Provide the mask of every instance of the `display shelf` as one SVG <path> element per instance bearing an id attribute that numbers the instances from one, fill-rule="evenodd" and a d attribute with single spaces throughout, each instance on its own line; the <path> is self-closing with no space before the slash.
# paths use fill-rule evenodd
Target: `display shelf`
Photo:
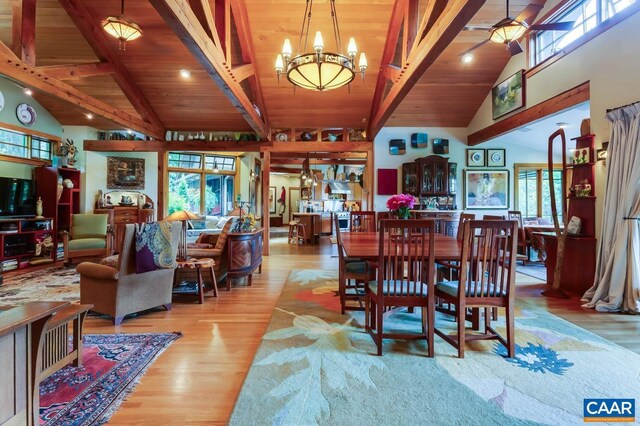
<path id="1" fill-rule="evenodd" d="M 55 253 L 55 246 L 53 242 L 55 237 L 52 218 L 15 218 L 13 219 L 0 219 L 0 229 L 6 228 L 0 231 L 0 271 L 5 270 L 5 271 L 25 268 L 29 266 L 29 260 L 35 257 L 49 259 L 53 262 Z M 14 265 L 6 269 L 7 265 L 3 264 L 8 261 L 17 261 Z"/>
<path id="2" fill-rule="evenodd" d="M 569 169 L 573 168 L 590 167 L 595 165 L 597 163 L 591 162 L 587 163 L 577 164 L 572 164 L 565 166 Z"/>

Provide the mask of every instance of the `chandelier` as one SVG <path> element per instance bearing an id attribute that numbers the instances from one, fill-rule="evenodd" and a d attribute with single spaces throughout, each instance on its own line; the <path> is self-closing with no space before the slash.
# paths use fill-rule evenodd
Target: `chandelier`
<path id="1" fill-rule="evenodd" d="M 526 24 L 513 19 L 508 18 L 495 25 L 491 32 L 490 39 L 493 42 L 498 44 L 503 43 L 508 45 L 511 41 L 519 39 L 525 32 L 527 28 Z"/>
<path id="2" fill-rule="evenodd" d="M 354 79 L 356 70 L 355 59 L 358 52 L 354 38 L 350 37 L 347 49 L 347 55 L 343 55 L 342 46 L 335 5 L 335 0 L 330 0 L 331 14 L 336 45 L 340 53 L 325 52 L 323 39 L 320 31 L 316 32 L 315 39 L 313 44 L 314 52 L 306 53 L 313 5 L 313 0 L 306 0 L 306 6 L 298 46 L 298 52 L 296 56 L 292 56 L 292 49 L 290 40 L 285 38 L 282 53 L 277 55 L 275 70 L 279 79 L 281 74 L 286 73 L 287 79 L 295 86 L 311 90 L 322 91 L 334 89 L 347 85 Z M 364 73 L 368 66 L 365 53 L 361 52 L 357 68 L 364 79 Z M 304 53 L 299 53 L 302 47 Z"/>
<path id="3" fill-rule="evenodd" d="M 126 50 L 125 42 L 134 40 L 142 36 L 142 29 L 134 22 L 125 18 L 124 13 L 124 0 L 121 1 L 121 14 L 118 16 L 109 16 L 103 20 L 101 24 L 104 31 L 113 37 L 119 40 L 119 46 L 121 50 Z"/>

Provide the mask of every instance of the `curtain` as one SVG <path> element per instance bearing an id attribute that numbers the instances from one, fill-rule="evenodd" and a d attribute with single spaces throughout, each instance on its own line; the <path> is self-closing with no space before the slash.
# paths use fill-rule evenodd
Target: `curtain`
<path id="1" fill-rule="evenodd" d="M 640 103 L 610 111 L 606 116 L 611 123 L 611 131 L 607 162 L 608 172 L 605 196 L 603 220 L 599 246 L 594 284 L 584 295 L 582 300 L 586 302 L 583 306 L 605 312 L 625 312 L 640 313 L 640 218 L 640 190 Z"/>

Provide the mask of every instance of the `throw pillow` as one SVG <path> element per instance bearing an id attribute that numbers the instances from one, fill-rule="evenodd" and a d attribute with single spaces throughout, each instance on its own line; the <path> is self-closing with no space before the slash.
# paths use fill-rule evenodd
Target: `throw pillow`
<path id="1" fill-rule="evenodd" d="M 151 223 L 136 224 L 136 242 L 135 246 L 136 252 L 136 274 L 153 271 L 159 269 L 166 269 L 175 268 L 176 264 L 176 252 L 173 248 L 172 243 L 172 222 L 153 222 Z"/>

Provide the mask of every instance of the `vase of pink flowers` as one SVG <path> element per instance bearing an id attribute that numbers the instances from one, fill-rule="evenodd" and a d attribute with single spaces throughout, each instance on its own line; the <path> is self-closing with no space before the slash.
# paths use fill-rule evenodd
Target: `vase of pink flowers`
<path id="1" fill-rule="evenodd" d="M 391 215 L 396 217 L 400 219 L 409 219 L 411 214 L 410 210 L 415 206 L 416 200 L 414 196 L 407 194 L 397 194 L 389 198 L 386 205 Z"/>

